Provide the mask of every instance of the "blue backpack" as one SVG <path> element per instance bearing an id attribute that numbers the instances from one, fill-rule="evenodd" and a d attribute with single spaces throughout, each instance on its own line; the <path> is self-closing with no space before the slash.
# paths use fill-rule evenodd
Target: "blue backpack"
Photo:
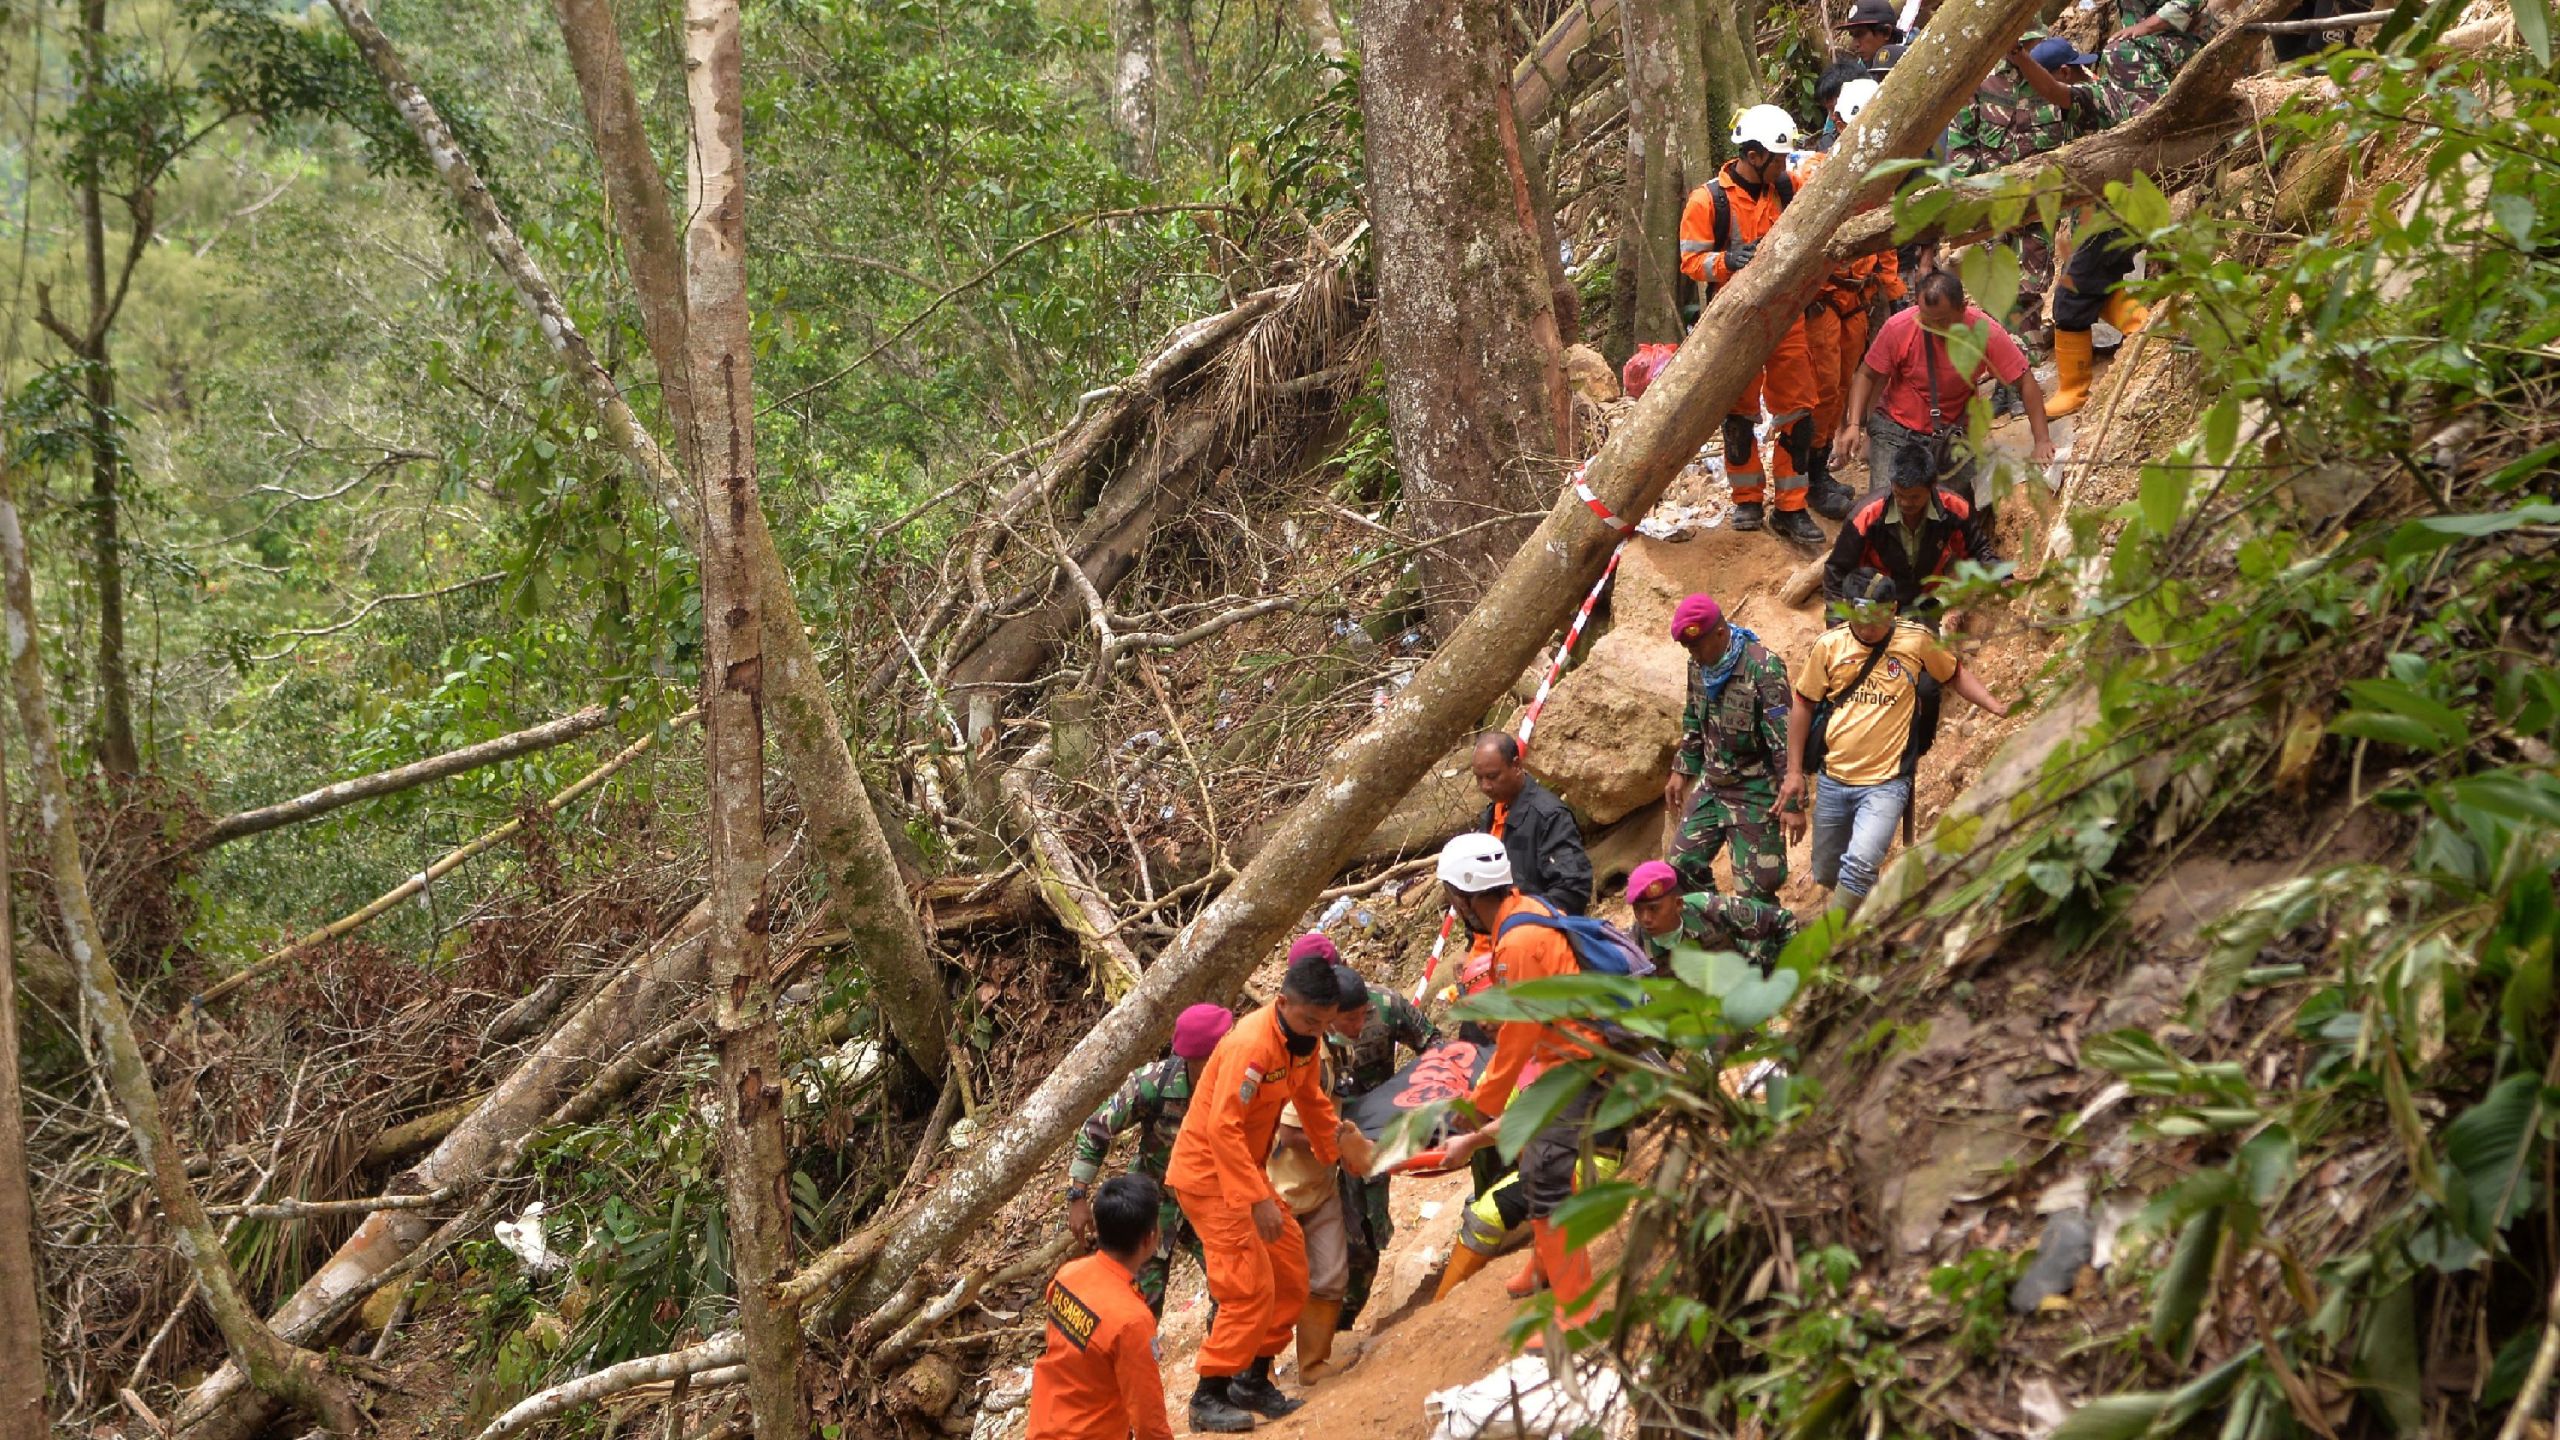
<path id="1" fill-rule="evenodd" d="M 1650 976 L 1657 969 L 1644 948 L 1621 927 L 1594 917 L 1565 915 L 1541 898 L 1531 896 L 1549 911 L 1546 915 L 1518 913 L 1501 922 L 1495 940 L 1523 923 L 1559 932 L 1569 942 L 1581 971 L 1633 977 Z"/>

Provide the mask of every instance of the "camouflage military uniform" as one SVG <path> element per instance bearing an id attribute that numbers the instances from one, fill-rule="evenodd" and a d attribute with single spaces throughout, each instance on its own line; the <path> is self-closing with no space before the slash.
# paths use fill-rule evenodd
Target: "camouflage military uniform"
<path id="1" fill-rule="evenodd" d="M 1094 1185 L 1117 1137 L 1134 1129 L 1139 1132 L 1138 1147 L 1129 1170 L 1162 1182 L 1191 1097 L 1191 1077 L 1184 1060 L 1170 1056 L 1138 1069 L 1080 1128 L 1074 1141 L 1069 1176 L 1072 1183 Z M 1151 1309 L 1161 1316 L 1170 1268 L 1177 1246 L 1200 1260 L 1201 1247 L 1169 1189 L 1162 1193 L 1159 1249 L 1131 1278 Z"/>
<path id="2" fill-rule="evenodd" d="M 2049 152 L 2079 137 L 2106 128 L 2112 121 L 2108 95 L 2100 84 L 2070 85 L 2072 105 L 2058 108 L 2030 89 L 1997 75 L 1978 90 L 1972 102 L 1959 112 L 1946 133 L 1949 161 L 1965 175 L 1979 175 Z M 2052 290 L 2055 258 L 2051 241 L 2041 225 L 2032 223 L 2011 236 L 2020 260 L 2020 293 L 2014 313 L 2003 319 L 2018 333 L 2041 329 L 2044 296 Z"/>
<path id="3" fill-rule="evenodd" d="M 1369 989 L 1370 1014 L 1357 1040 L 1347 1041 L 1329 1033 L 1327 1039 L 1334 1093 L 1346 1102 L 1389 1082 L 1399 1068 L 1396 1053 L 1399 1044 L 1417 1055 L 1439 1039 L 1436 1028 L 1413 1002 L 1390 986 L 1375 985 Z M 1344 1174 L 1346 1217 L 1357 1220 L 1350 1228 L 1351 1278 L 1344 1299 L 1344 1323 L 1356 1317 L 1365 1303 L 1382 1254 L 1394 1232 L 1387 1178 L 1357 1179 Z"/>
<path id="4" fill-rule="evenodd" d="M 1783 663 L 1752 638 L 1719 696 L 1709 699 L 1703 667 L 1689 664 L 1682 742 L 1674 760 L 1675 770 L 1695 781 L 1670 859 L 1684 891 L 1716 892 L 1711 861 L 1729 844 L 1737 884 L 1744 893 L 1773 899 L 1786 878 L 1786 841 L 1772 810 L 1787 751 L 1787 718 L 1791 692 Z"/>
<path id="5" fill-rule="evenodd" d="M 1644 935 L 1644 942 L 1658 962 L 1666 959 L 1674 945 L 1690 944 L 1712 951 L 1733 951 L 1756 963 L 1765 974 L 1774 970 L 1787 943 L 1798 933 L 1799 925 L 1794 913 L 1782 904 L 1739 896 L 1695 893 L 1683 895 L 1678 930 L 1667 936 Z"/>
<path id="6" fill-rule="evenodd" d="M 2112 39 L 2103 49 L 2104 83 L 2114 121 L 2133 118 L 2159 100 L 2180 69 L 2204 47 L 2216 28 L 2198 0 L 2117 0 L 2118 29 L 2129 28 L 2157 13 L 2170 28 L 2140 37 Z"/>

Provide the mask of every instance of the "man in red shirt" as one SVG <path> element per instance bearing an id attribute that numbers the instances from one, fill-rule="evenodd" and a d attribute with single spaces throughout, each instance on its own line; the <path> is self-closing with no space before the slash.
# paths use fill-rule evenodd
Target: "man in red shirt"
<path id="1" fill-rule="evenodd" d="M 1445 845 L 1436 869 L 1449 904 L 1471 931 L 1494 935 L 1493 966 L 1496 986 L 1579 973 L 1580 964 L 1563 932 L 1539 923 L 1504 924 L 1517 916 L 1557 918 L 1554 907 L 1513 887 L 1507 853 L 1491 836 L 1465 833 Z M 1587 1254 L 1548 1219 L 1572 1194 L 1575 1169 L 1604 1085 L 1588 1085 L 1530 1138 L 1516 1159 L 1538 1265 L 1557 1295 L 1558 1318 L 1568 1333 L 1588 1325 L 1598 1307 L 1599 1293 Z M 1479 1079 L 1469 1101 L 1487 1123 L 1450 1146 L 1451 1160 L 1498 1141 L 1504 1109 L 1531 1066 L 1541 1069 L 1589 1057 L 1596 1038 L 1572 1024 L 1505 1022 L 1496 1030 L 1494 1055 Z"/>
<path id="2" fill-rule="evenodd" d="M 1043 1293 L 1048 1346 L 1033 1368 L 1027 1440 L 1172 1440 L 1156 1350 L 1156 1320 L 1132 1277 L 1157 1249 L 1160 1191 L 1152 1178 L 1135 1174 L 1114 1177 L 1101 1186 L 1091 1206 L 1100 1251 L 1062 1266 Z"/>
<path id="3" fill-rule="evenodd" d="M 1834 465 L 1868 455 L 1872 491 L 1886 484 L 1940 485 L 1969 497 L 1986 530 L 1990 522 L 1990 496 L 1981 493 L 1979 457 L 1965 453 L 1968 405 L 1985 370 L 2022 393 L 2032 438 L 2031 459 L 2039 465 L 2050 462 L 2054 453 L 2041 391 L 2021 348 L 2005 328 L 1968 302 L 1960 279 L 1951 271 L 1937 269 L 1916 283 L 1917 305 L 1888 319 L 1878 330 L 1851 384 L 1844 420 L 1832 444 Z M 1961 325 L 1983 338 L 1983 360 L 1970 370 L 1959 370 L 1949 352 L 1944 336 Z"/>

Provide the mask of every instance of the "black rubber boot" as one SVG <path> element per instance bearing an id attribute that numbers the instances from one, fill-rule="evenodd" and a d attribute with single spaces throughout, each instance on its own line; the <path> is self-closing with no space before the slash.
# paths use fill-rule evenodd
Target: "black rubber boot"
<path id="1" fill-rule="evenodd" d="M 1779 510 L 1772 522 L 1772 528 L 1782 537 L 1792 542 L 1815 547 L 1826 546 L 1830 541 L 1807 510 Z"/>
<path id="2" fill-rule="evenodd" d="M 1736 502 L 1732 514 L 1730 524 L 1735 531 L 1757 531 L 1764 527 L 1764 507 L 1762 501 Z"/>
<path id="3" fill-rule="evenodd" d="M 1240 1377 L 1202 1377 L 1189 1404 L 1188 1425 L 1193 1433 L 1243 1433 L 1252 1431 L 1257 1423 L 1253 1415 L 1236 1405 L 1231 1398 L 1232 1387 Z"/>
<path id="4" fill-rule="evenodd" d="M 1304 1401 L 1287 1396 L 1269 1378 L 1272 1361 L 1268 1358 L 1260 1358 L 1243 1374 L 1232 1378 L 1228 1383 L 1228 1398 L 1233 1405 L 1264 1417 L 1276 1419 L 1287 1416 L 1300 1408 Z"/>
<path id="5" fill-rule="evenodd" d="M 1827 447 L 1814 449 L 1809 475 L 1808 505 L 1812 510 L 1826 518 L 1837 521 L 1846 519 L 1854 507 L 1856 497 L 1847 487 L 1831 477 Z"/>

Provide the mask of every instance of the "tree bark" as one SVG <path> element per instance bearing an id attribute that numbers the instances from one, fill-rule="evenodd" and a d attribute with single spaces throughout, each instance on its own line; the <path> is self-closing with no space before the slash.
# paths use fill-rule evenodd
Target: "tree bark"
<path id="1" fill-rule="evenodd" d="M 34 1215 L 27 1174 L 15 989 L 14 933 L 10 891 L 12 822 L 7 799 L 5 745 L 0 745 L 0 1336 L 18 1337 L 0 1348 L 0 1440 L 43 1440 L 50 1434 L 45 1405 L 46 1384 L 38 1278 L 33 1249 Z"/>
<path id="2" fill-rule="evenodd" d="M 1605 37 L 1617 24 L 1616 13 L 1621 0 L 1579 0 L 1566 9 L 1511 71 L 1516 120 L 1523 131 L 1535 130 L 1546 118 L 1546 112 L 1568 87 L 1574 62 L 1595 39 Z"/>
<path id="3" fill-rule="evenodd" d="M 613 219 L 625 238 L 625 260 L 633 276 L 636 302 L 680 456 L 694 454 L 691 378 L 686 369 L 685 285 L 680 244 L 666 194 L 664 173 L 652 151 L 610 0 L 555 0 L 555 12 L 578 87 Z"/>
<path id="4" fill-rule="evenodd" d="M 1563 378 L 1557 323 L 1528 211 L 1502 26 L 1493 0 L 1365 0 L 1362 11 L 1364 131 L 1387 395 L 1405 503 L 1424 536 L 1448 535 L 1503 513 L 1544 509 L 1562 457 L 1572 453 L 1571 400 Z M 1441 635 L 1452 633 L 1475 593 L 1531 528 L 1526 519 L 1513 526 L 1492 526 L 1425 553 L 1425 609 Z"/>
<path id="5" fill-rule="evenodd" d="M 563 744 L 603 728 L 613 717 L 605 707 L 593 706 L 543 724 L 373 774 L 324 786 L 294 798 L 222 817 L 185 847 L 184 854 L 207 850 L 230 841 L 315 819 L 351 804 L 389 794 Z"/>
<path id="6" fill-rule="evenodd" d="M 1565 495 L 1479 603 L 1372 726 L 1334 752 L 1317 784 L 1241 874 L 1157 960 L 1137 987 L 1085 1034 L 1042 1083 L 912 1210 L 869 1227 L 852 1245 L 879 1247 L 866 1263 L 827 1252 L 801 1274 L 859 1270 L 843 1310 L 872 1308 L 1014 1193 L 1135 1065 L 1161 1045 L 1182 1005 L 1226 998 L 1297 922 L 1341 863 L 1437 759 L 1469 731 L 1565 621 L 1607 561 L 1617 538 L 1576 498 Z M 1926 149 L 2036 10 L 2038 0 L 1948 0 L 1837 152 L 1844 163 L 1824 165 L 1798 195 L 1756 259 L 1590 464 L 1585 479 L 1615 514 L 1644 515 L 1713 432 L 1830 268 L 1823 238 L 1885 187 L 1860 184 L 1875 164 Z"/>
<path id="7" fill-rule="evenodd" d="M 709 805 L 710 922 L 708 952 L 724 1109 L 723 1160 L 733 1281 L 740 1310 L 754 1432 L 762 1440 L 802 1440 L 810 1419 L 798 1376 L 800 1340 L 797 1312 L 775 1293 L 792 1260 L 792 1211 L 784 1117 L 785 1086 L 768 961 L 760 618 L 753 536 L 764 528 L 757 481 L 751 341 L 747 293 L 740 0 L 686 0 L 684 53 L 693 144 L 689 147 L 686 258 L 689 371 L 697 437 L 690 464 L 701 496 L 702 684 Z"/>
<path id="8" fill-rule="evenodd" d="M 846 728 L 824 683 L 783 564 L 762 524 L 747 536 L 763 611 L 767 720 L 782 764 L 809 815 L 808 842 L 826 877 L 832 912 L 872 982 L 874 995 L 902 1051 L 928 1079 L 939 1079 L 946 1063 L 948 1005 L 940 970 L 925 946 L 918 920 L 845 740 Z M 605 436 L 637 465 L 698 550 L 700 514 L 687 483 L 622 396 L 444 122 L 377 24 L 365 0 L 332 0 L 334 9 L 452 194 L 468 226 L 500 268 L 602 420 Z M 626 252 L 636 253 L 674 234 L 673 225 L 641 224 L 625 206 L 664 205 L 663 186 L 634 185 L 615 210 Z M 646 332 L 661 375 L 684 369 L 683 347 L 661 351 L 668 311 L 681 311 L 681 299 L 647 294 L 642 313 L 660 312 Z M 656 169 L 636 130 L 596 137 L 635 175 Z M 635 289 L 683 273 L 681 262 L 634 264 Z"/>
<path id="9" fill-rule="evenodd" d="M 1112 115 L 1123 146 L 1125 163 L 1133 174 L 1150 179 L 1157 174 L 1157 71 L 1156 17 L 1153 0 L 1110 0 L 1109 21 L 1113 50 Z"/>
<path id="10" fill-rule="evenodd" d="M 1620 233 L 1620 263 L 1634 274 L 1633 343 L 1678 343 L 1685 330 L 1677 305 L 1679 220 L 1692 173 L 1701 183 L 1712 171 L 1713 151 L 1705 145 L 1707 96 L 1701 0 L 1625 0 L 1621 7 L 1628 106 L 1626 208 L 1635 223 Z"/>
<path id="11" fill-rule="evenodd" d="M 96 755 L 110 774 L 131 775 L 139 769 L 125 641 L 124 593 L 120 531 L 121 443 L 116 431 L 115 384 L 109 341 L 115 306 L 110 287 L 101 176 L 89 172 L 78 179 L 78 200 L 88 301 L 85 344 L 77 352 L 85 367 L 83 386 L 88 413 L 88 447 L 91 459 L 90 532 L 92 579 L 99 607 L 96 650 L 99 690 Z M 83 0 L 81 11 L 81 103 L 93 104 L 106 67 L 106 0 Z"/>
<path id="12" fill-rule="evenodd" d="M 1331 0 L 1294 0 L 1293 6 L 1302 27 L 1328 68 L 1338 71 L 1346 67 L 1348 53 L 1346 42 Z"/>
<path id="13" fill-rule="evenodd" d="M 63 931 L 100 1044 L 105 1086 L 123 1111 L 135 1150 L 175 1239 L 233 1359 L 258 1390 L 299 1408 L 340 1436 L 355 1437 L 364 1427 L 353 1389 L 330 1374 L 318 1356 L 287 1343 L 265 1324 L 242 1292 L 218 1233 L 203 1209 L 167 1125 L 89 899 L 70 798 L 45 692 L 29 566 L 14 496 L 0 496 L 0 570 L 5 570 L 6 634 L 11 685 L 30 754 L 30 773 Z"/>

